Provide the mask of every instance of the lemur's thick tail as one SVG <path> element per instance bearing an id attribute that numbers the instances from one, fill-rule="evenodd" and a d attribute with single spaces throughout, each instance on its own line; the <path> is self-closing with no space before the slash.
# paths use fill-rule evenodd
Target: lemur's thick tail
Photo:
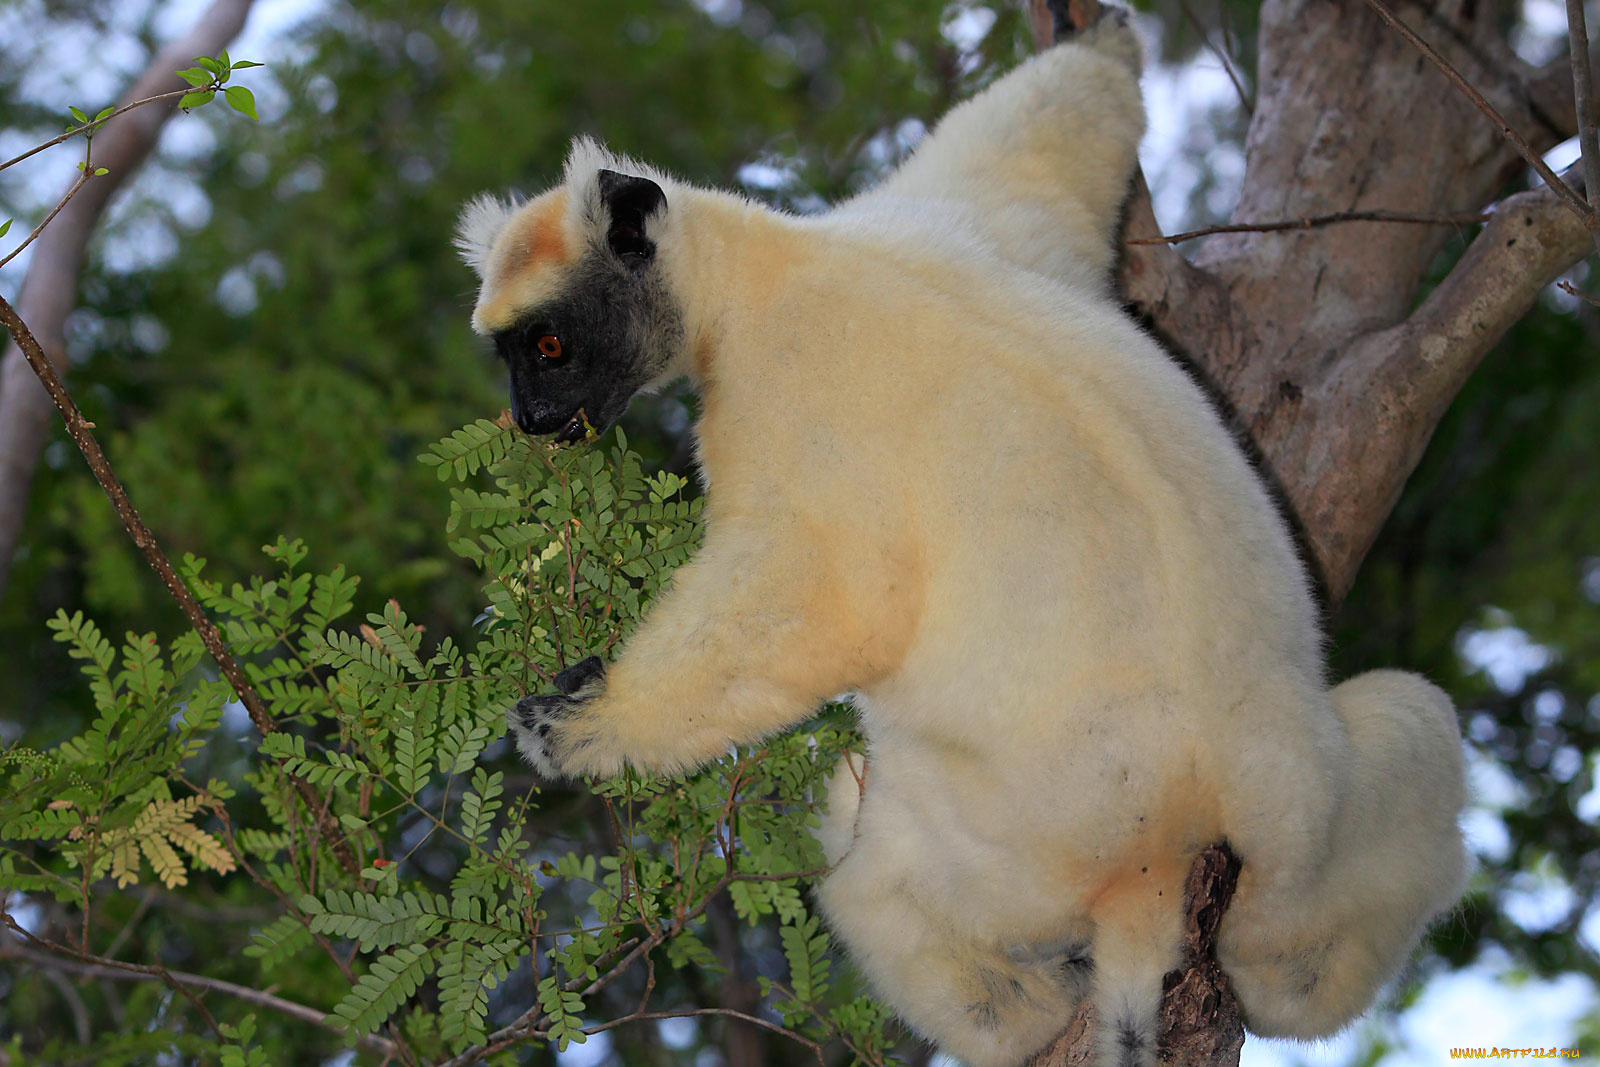
<path id="1" fill-rule="evenodd" d="M 1261 1035 L 1312 1038 L 1335 1032 L 1368 1006 L 1380 986 L 1394 975 L 1413 949 L 1425 925 L 1458 899 L 1468 865 L 1457 820 L 1465 796 L 1460 731 L 1449 697 L 1421 677 L 1398 671 L 1373 671 L 1338 685 L 1330 695 L 1351 741 L 1349 786 L 1338 808 L 1327 861 L 1299 888 L 1285 883 L 1253 894 L 1236 898 L 1220 929 L 1218 956 L 1238 995 L 1248 1028 Z"/>

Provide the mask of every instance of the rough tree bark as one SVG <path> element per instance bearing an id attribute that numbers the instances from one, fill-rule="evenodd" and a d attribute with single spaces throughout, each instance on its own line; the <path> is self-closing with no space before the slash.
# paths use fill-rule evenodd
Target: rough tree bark
<path id="1" fill-rule="evenodd" d="M 95 225 L 112 195 L 128 180 L 152 150 L 166 121 L 176 109 L 176 99 L 143 106 L 108 122 L 93 138 L 94 165 L 110 172 L 83 185 L 33 243 L 29 269 L 14 305 L 37 337 L 60 375 L 67 372 L 64 325 L 76 302 L 78 273 Z M 4 594 L 16 547 L 23 527 L 29 491 L 39 458 L 57 414 L 51 401 L 13 341 L 0 364 L 0 600 Z M 194 56 L 218 54 L 241 31 L 253 0 L 215 0 L 189 31 L 162 48 L 124 94 L 118 106 L 186 87 L 176 72 L 191 65 Z"/>
<path id="2" fill-rule="evenodd" d="M 1202 377 L 1229 414 L 1295 524 L 1330 613 L 1337 608 L 1449 403 L 1484 356 L 1553 280 L 1595 248 L 1595 235 L 1559 195 L 1544 185 L 1494 201 L 1527 167 L 1506 137 L 1420 51 L 1374 13 L 1372 0 L 1266 0 L 1261 9 L 1257 94 L 1246 143 L 1246 174 L 1232 223 L 1262 223 L 1360 212 L 1489 218 L 1450 273 L 1418 303 L 1426 273 L 1453 229 L 1380 220 L 1208 235 L 1180 251 L 1162 241 L 1142 175 L 1136 178 L 1126 213 L 1119 287 L 1135 310 Z M 1564 60 L 1535 68 L 1518 59 L 1499 31 L 1501 0 L 1437 0 L 1386 4 L 1491 103 L 1536 152 L 1578 133 L 1572 65 Z M 1184 968 L 1168 976 L 1163 1006 L 1162 1062 L 1187 1067 L 1236 1065 L 1243 1036 L 1237 1006 L 1210 954 L 1213 934 L 1231 895 L 1237 868 L 1225 852 L 1213 848 L 1198 858 L 1189 878 Z M 1065 1067 L 1089 1062 L 1093 1011 L 1081 1010 L 1033 1067 Z M 1037 45 L 1049 45 L 1051 21 L 1044 0 L 1026 0 Z M 1080 27 L 1098 18 L 1098 0 L 1069 0 L 1069 14 Z M 1562 177 L 1573 185 L 1582 180 L 1577 165 Z"/>
<path id="3" fill-rule="evenodd" d="M 1185 356 L 1227 401 L 1298 524 L 1331 608 L 1341 600 L 1449 402 L 1482 358 L 1550 282 L 1593 249 L 1589 232 L 1553 192 L 1543 186 L 1493 205 L 1492 218 L 1445 280 L 1414 308 L 1426 270 L 1453 232 L 1449 226 L 1355 223 L 1281 232 L 1216 234 L 1202 239 L 1185 255 L 1161 244 L 1128 244 L 1122 276 L 1125 293 L 1173 349 Z M 1373 209 L 1448 214 L 1479 213 L 1526 167 L 1499 130 L 1361 0 L 1270 0 L 1262 6 L 1257 103 L 1246 142 L 1246 174 L 1234 222 L 1253 222 Z M 1434 4 L 1400 3 L 1395 11 L 1483 93 L 1537 151 L 1576 133 L 1569 64 L 1532 69 L 1515 56 L 1499 33 L 1495 0 L 1441 0 Z M 1159 235 L 1152 215 L 1135 210 L 1128 221 L 1128 239 Z"/>

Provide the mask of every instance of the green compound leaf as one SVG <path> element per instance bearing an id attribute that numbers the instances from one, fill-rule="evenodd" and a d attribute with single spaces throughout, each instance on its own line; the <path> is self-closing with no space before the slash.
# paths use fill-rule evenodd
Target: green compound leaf
<path id="1" fill-rule="evenodd" d="M 372 1032 L 391 1014 L 415 993 L 420 984 L 435 969 L 436 954 L 424 944 L 412 944 L 398 948 L 374 961 L 368 973 L 364 975 L 325 1020 L 328 1024 L 346 1030 L 348 1040 Z"/>

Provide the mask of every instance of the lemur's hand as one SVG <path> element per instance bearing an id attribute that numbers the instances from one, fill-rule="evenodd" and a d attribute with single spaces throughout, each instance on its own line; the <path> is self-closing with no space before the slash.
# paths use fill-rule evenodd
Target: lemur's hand
<path id="1" fill-rule="evenodd" d="M 583 772 L 575 764 L 575 757 L 591 743 L 581 730 L 574 730 L 575 721 L 582 718 L 582 709 L 602 694 L 605 688 L 605 666 L 598 657 L 591 656 L 557 674 L 554 680 L 559 694 L 530 695 L 519 700 L 507 713 L 507 723 L 520 751 L 541 776 L 554 779 L 573 776 Z"/>

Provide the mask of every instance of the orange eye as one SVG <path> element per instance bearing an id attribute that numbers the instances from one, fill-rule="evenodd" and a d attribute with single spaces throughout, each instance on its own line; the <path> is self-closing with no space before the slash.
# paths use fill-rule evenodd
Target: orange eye
<path id="1" fill-rule="evenodd" d="M 554 360 L 562 357 L 563 351 L 560 339 L 554 335 L 546 334 L 539 338 L 536 346 L 541 355 L 548 359 Z"/>

